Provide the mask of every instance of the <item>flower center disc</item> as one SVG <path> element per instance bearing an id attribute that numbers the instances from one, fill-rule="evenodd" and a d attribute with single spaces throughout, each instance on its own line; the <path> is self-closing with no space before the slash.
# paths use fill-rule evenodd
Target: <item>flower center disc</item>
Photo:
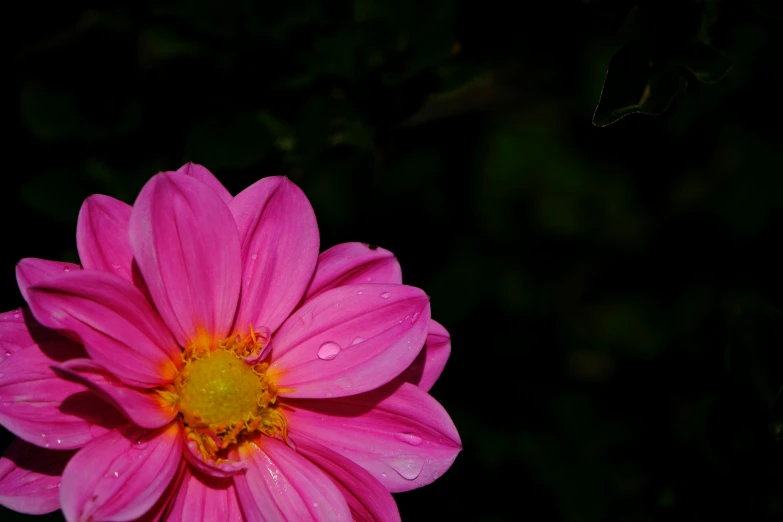
<path id="1" fill-rule="evenodd" d="M 232 353 L 218 348 L 205 357 L 191 361 L 177 378 L 175 384 L 179 398 L 179 410 L 183 416 L 183 420 L 189 427 L 204 428 L 211 426 L 230 426 L 257 416 L 261 408 L 258 402 L 262 399 L 263 389 L 259 375 L 254 369 Z"/>

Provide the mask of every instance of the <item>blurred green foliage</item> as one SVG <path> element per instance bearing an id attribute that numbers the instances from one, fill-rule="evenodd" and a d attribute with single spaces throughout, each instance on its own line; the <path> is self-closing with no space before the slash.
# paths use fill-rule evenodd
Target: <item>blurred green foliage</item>
<path id="1" fill-rule="evenodd" d="M 6 310 L 22 304 L 12 276 L 15 262 L 28 256 L 77 261 L 73 229 L 82 199 L 98 191 L 132 202 L 144 182 L 157 171 L 175 169 L 190 159 L 205 164 L 235 193 L 261 176 L 284 173 L 304 188 L 317 213 L 324 248 L 343 241 L 367 241 L 393 250 L 401 260 L 406 282 L 424 288 L 432 298 L 433 315 L 453 333 L 453 357 L 432 393 L 452 414 L 466 447 L 450 471 L 430 487 L 397 496 L 403 519 L 622 521 L 734 519 L 771 520 L 783 516 L 783 451 L 779 442 L 781 367 L 780 311 L 783 299 L 783 260 L 778 245 L 783 224 L 783 178 L 780 174 L 781 15 L 777 2 L 710 1 L 652 2 L 613 0 L 541 2 L 522 15 L 504 2 L 402 2 L 301 0 L 282 4 L 234 0 L 222 3 L 168 1 L 110 6 L 58 5 L 41 18 L 38 6 L 16 5 L 13 17 L 6 174 L 2 220 L 14 230 L 3 251 L 0 284 Z"/>

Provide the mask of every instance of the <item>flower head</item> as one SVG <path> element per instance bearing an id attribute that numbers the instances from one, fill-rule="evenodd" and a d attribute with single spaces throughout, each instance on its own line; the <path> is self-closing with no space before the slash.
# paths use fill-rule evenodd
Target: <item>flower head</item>
<path id="1" fill-rule="evenodd" d="M 18 437 L 0 461 L 0 504 L 19 511 L 41 514 L 61 508 L 67 520 L 399 520 L 391 494 L 429 484 L 449 468 L 460 449 L 459 434 L 445 411 L 427 392 L 442 371 L 450 351 L 448 331 L 430 319 L 430 300 L 420 289 L 402 285 L 400 267 L 391 252 L 357 243 L 340 244 L 319 254 L 319 235 L 313 210 L 303 192 L 285 177 L 266 177 L 233 197 L 206 168 L 189 163 L 178 171 L 157 174 L 144 187 L 132 207 L 107 196 L 90 196 L 80 211 L 76 237 L 81 265 L 24 258 L 17 266 L 17 281 L 29 308 L 0 314 L 0 422 Z"/>

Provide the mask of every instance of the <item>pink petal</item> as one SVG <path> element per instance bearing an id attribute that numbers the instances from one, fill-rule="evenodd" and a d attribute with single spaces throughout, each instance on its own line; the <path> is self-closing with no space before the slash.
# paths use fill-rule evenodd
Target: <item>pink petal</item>
<path id="1" fill-rule="evenodd" d="M 288 316 L 300 300 L 313 274 L 318 257 L 319 237 L 316 220 L 311 206 L 301 189 L 284 177 L 268 177 L 258 181 L 237 195 L 229 205 L 240 234 L 243 269 L 241 296 L 238 315 L 235 323 L 237 331 L 246 332 L 249 326 L 259 327 L 263 326 L 274 332 Z"/>
<path id="2" fill-rule="evenodd" d="M 86 386 L 97 395 L 113 405 L 139 427 L 150 429 L 158 428 L 167 424 L 177 416 L 177 408 L 166 404 L 157 392 L 133 388 L 124 385 L 98 364 L 88 359 L 74 359 L 57 366 L 54 370 Z"/>
<path id="3" fill-rule="evenodd" d="M 300 434 L 337 452 L 361 466 L 393 492 L 407 491 L 431 483 L 449 469 L 461 449 L 461 442 L 456 429 L 448 414 L 438 402 L 421 389 L 409 383 L 404 383 L 395 390 L 389 386 L 359 395 L 329 400 L 286 400 L 289 435 L 298 446 Z"/>
<path id="4" fill-rule="evenodd" d="M 220 198 L 223 202 L 228 204 L 233 198 L 230 193 L 214 175 L 207 169 L 201 165 L 189 162 L 176 171 L 199 180 L 213 190 Z"/>
<path id="5" fill-rule="evenodd" d="M 74 452 L 70 451 L 54 451 L 42 449 L 15 438 L 6 450 L 0 462 L 0 505 L 18 512 L 37 515 L 53 512 L 60 508 L 59 489 L 63 469 Z"/>
<path id="6" fill-rule="evenodd" d="M 239 243 L 235 223 L 227 206 L 210 187 L 195 178 L 179 173 L 163 173 L 155 176 L 143 187 L 133 207 L 130 225 L 130 241 L 136 261 L 158 311 L 182 347 L 195 342 L 209 344 L 228 335 L 233 322 L 239 295 L 240 271 Z"/>
<path id="7" fill-rule="evenodd" d="M 240 508 L 233 481 L 229 479 L 220 479 L 200 474 L 186 469 L 184 478 L 165 520 L 171 522 L 215 521 L 228 522 L 243 522 L 244 519 Z"/>
<path id="8" fill-rule="evenodd" d="M 105 195 L 94 195 L 87 198 L 82 205 L 78 218 L 76 240 L 80 259 L 84 268 L 98 270 L 116 274 L 129 281 L 133 281 L 133 272 L 132 268 L 133 256 L 130 246 L 128 235 L 128 229 L 131 210 L 131 206 L 121 201 Z"/>
<path id="9" fill-rule="evenodd" d="M 17 282 L 21 293 L 25 300 L 29 301 L 28 291 L 29 287 L 42 280 L 65 273 L 80 271 L 81 267 L 72 263 L 61 262 L 32 258 L 25 258 L 18 263 L 16 269 Z"/>
<path id="10" fill-rule="evenodd" d="M 392 253 L 382 248 L 373 248 L 363 243 L 353 242 L 340 244 L 332 247 L 320 254 L 315 273 L 303 300 L 307 300 L 327 290 L 340 286 L 352 284 L 375 283 L 402 284 L 401 269 L 399 263 Z"/>
<path id="11" fill-rule="evenodd" d="M 182 438 L 180 433 L 181 425 L 174 421 L 169 426 L 153 431 L 126 426 L 113 430 L 84 448 L 73 457 L 64 470 L 60 493 L 63 514 L 68 521 L 106 520 L 127 521 L 140 517 L 153 507 L 166 490 L 178 470 L 181 460 Z"/>
<path id="12" fill-rule="evenodd" d="M 47 279 L 29 288 L 29 303 L 34 316 L 45 326 L 59 330 L 83 344 L 92 359 L 130 386 L 147 388 L 171 382 L 176 375 L 181 364 L 180 350 L 165 326 L 140 291 L 129 282 L 112 274 L 91 270 L 85 270 Z"/>
<path id="13" fill-rule="evenodd" d="M 402 285 L 367 284 L 343 286 L 325 292 L 306 303 L 286 321 L 270 344 L 271 371 L 278 374 L 276 381 L 282 395 L 288 397 L 315 398 L 351 395 L 374 389 L 390 381 L 411 364 L 424 344 L 430 318 L 429 298 L 420 289 Z"/>
<path id="14" fill-rule="evenodd" d="M 395 382 L 409 382 L 418 386 L 425 391 L 429 391 L 440 376 L 449 358 L 451 351 L 450 335 L 444 327 L 432 319 L 424 347 L 412 364 L 399 376 Z"/>
<path id="15" fill-rule="evenodd" d="M 255 521 L 312 520 L 351 521 L 351 513 L 345 499 L 332 479 L 315 465 L 280 441 L 262 435 L 259 441 L 260 447 L 252 443 L 246 443 L 240 447 L 240 455 L 248 461 L 247 472 L 234 477 L 237 494 L 246 519 Z"/>
<path id="16" fill-rule="evenodd" d="M 299 437 L 296 444 L 298 452 L 330 475 L 345 498 L 352 512 L 353 520 L 360 522 L 393 522 L 400 521 L 400 515 L 393 497 L 385 487 L 365 470 L 341 455 L 305 437 Z"/>
<path id="17" fill-rule="evenodd" d="M 17 436 L 35 445 L 55 449 L 70 449 L 80 447 L 116 425 L 120 418 L 114 408 L 91 393 L 84 386 L 60 378 L 50 367 L 81 353 L 80 348 L 67 341 L 51 341 L 38 345 L 34 344 L 16 352 L 6 359 L 0 368 L 0 423 Z"/>
<path id="18" fill-rule="evenodd" d="M 28 308 L 21 308 L 0 314 L 0 363 L 7 357 L 20 350 L 38 342 L 57 340 L 65 340 L 62 336 L 53 331 L 42 326 L 34 319 Z"/>
<path id="19" fill-rule="evenodd" d="M 184 455 L 186 460 L 190 464 L 197 470 L 206 475 L 218 478 L 225 478 L 230 477 L 242 472 L 247 468 L 247 464 L 245 460 L 241 459 L 235 454 L 229 454 L 229 458 L 216 461 L 205 461 L 199 452 L 197 443 L 193 440 L 189 439 L 185 436 Z"/>

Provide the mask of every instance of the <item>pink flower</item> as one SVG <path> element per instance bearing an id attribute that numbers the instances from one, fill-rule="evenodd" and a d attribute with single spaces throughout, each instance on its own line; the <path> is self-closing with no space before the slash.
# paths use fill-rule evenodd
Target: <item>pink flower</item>
<path id="1" fill-rule="evenodd" d="M 17 281 L 29 308 L 0 315 L 0 422 L 18 437 L 0 461 L 0 505 L 36 515 L 61 508 L 67 520 L 399 520 L 392 492 L 406 491 L 432 482 L 450 467 L 461 448 L 458 434 L 447 413 L 427 392 L 440 374 L 451 351 L 448 331 L 430 319 L 429 299 L 421 289 L 402 285 L 400 267 L 391 252 L 356 243 L 340 244 L 319 254 L 319 235 L 313 210 L 302 191 L 285 177 L 264 178 L 234 197 L 203 166 L 187 164 L 178 171 L 155 175 L 143 188 L 133 207 L 106 196 L 90 196 L 82 206 L 76 231 L 81 265 L 24 258 L 17 266 Z"/>

